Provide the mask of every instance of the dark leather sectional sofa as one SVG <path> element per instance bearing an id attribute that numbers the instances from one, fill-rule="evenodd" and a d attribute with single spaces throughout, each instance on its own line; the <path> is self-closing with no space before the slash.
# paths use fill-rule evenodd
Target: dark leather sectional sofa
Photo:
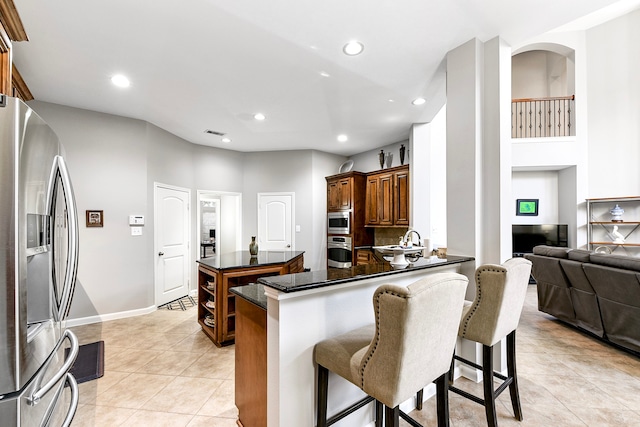
<path id="1" fill-rule="evenodd" d="M 563 321 L 640 355 L 640 258 L 607 254 L 594 253 L 586 250 L 544 246 L 536 246 L 532 253 L 524 256 L 532 262 L 532 274 L 537 282 L 538 304 L 539 310 L 552 315 Z"/>

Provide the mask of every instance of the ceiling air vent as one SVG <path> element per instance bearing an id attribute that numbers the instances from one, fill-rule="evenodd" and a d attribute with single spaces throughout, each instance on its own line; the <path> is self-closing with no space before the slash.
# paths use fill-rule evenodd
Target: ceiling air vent
<path id="1" fill-rule="evenodd" d="M 204 131 L 205 133 L 220 136 L 224 136 L 225 134 L 225 133 L 212 130 L 207 129 L 207 130 Z"/>

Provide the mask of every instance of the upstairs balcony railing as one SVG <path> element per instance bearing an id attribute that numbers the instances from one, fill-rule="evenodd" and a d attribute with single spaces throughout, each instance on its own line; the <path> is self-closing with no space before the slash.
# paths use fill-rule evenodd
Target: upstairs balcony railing
<path id="1" fill-rule="evenodd" d="M 561 97 L 512 99 L 512 138 L 536 138 L 570 136 L 575 135 L 575 111 L 574 107 L 575 95 Z"/>

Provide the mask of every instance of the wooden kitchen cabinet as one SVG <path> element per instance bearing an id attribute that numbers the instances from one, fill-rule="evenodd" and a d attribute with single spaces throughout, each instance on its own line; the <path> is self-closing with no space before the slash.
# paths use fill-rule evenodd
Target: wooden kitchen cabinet
<path id="1" fill-rule="evenodd" d="M 409 165 L 404 165 L 374 173 L 370 173 L 367 177 L 365 209 L 365 226 L 391 227 L 396 226 L 409 226 L 410 199 L 409 194 Z"/>
<path id="2" fill-rule="evenodd" d="M 351 192 L 353 177 L 340 177 L 327 181 L 328 194 L 327 205 L 328 210 L 349 210 L 352 206 L 352 201 Z"/>
<path id="3" fill-rule="evenodd" d="M 254 283 L 261 277 L 302 272 L 304 268 L 303 252 L 279 252 L 271 253 L 267 251 L 259 252 L 257 257 L 251 258 L 247 250 L 198 260 L 198 322 L 207 336 L 218 346 L 234 344 L 236 325 L 236 296 L 230 292 L 230 288 Z"/>

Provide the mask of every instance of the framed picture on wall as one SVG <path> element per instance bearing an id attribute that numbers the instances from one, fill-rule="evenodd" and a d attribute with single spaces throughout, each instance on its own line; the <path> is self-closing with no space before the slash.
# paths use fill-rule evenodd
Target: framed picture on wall
<path id="1" fill-rule="evenodd" d="M 516 215 L 521 216 L 538 216 L 538 207 L 539 199 L 516 199 Z"/>
<path id="2" fill-rule="evenodd" d="M 86 227 L 103 227 L 104 218 L 103 214 L 103 210 L 86 210 Z"/>

